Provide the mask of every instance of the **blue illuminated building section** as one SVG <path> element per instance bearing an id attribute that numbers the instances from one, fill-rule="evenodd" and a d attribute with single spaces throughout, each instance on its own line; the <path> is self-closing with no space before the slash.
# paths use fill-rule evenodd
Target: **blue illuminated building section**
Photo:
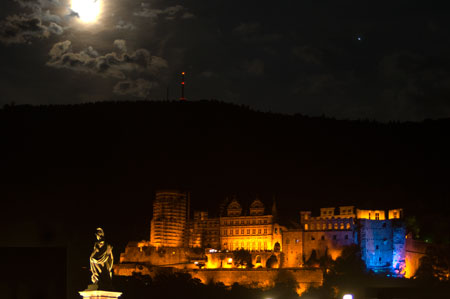
<path id="1" fill-rule="evenodd" d="M 405 266 L 405 229 L 403 223 L 400 219 L 384 220 L 380 220 L 358 219 L 359 224 L 358 229 L 358 242 L 361 248 L 362 259 L 365 263 L 367 268 L 377 273 L 384 273 L 388 275 L 396 276 L 400 277 L 404 276 Z"/>

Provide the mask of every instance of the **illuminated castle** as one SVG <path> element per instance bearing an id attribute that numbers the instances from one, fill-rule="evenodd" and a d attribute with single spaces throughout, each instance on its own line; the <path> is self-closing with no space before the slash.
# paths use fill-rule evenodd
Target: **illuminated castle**
<path id="1" fill-rule="evenodd" d="M 319 216 L 312 216 L 311 211 L 300 211 L 300 221 L 296 228 L 289 228 L 279 225 L 276 220 L 276 210 L 275 205 L 269 212 L 257 197 L 246 212 L 235 196 L 231 199 L 220 217 L 210 218 L 207 211 L 194 211 L 192 220 L 189 216 L 189 194 L 177 191 L 157 191 L 154 205 L 150 241 L 131 242 L 121 255 L 119 268 L 124 274 L 134 270 L 132 263 L 146 264 L 161 267 L 172 267 L 180 269 L 216 269 L 237 267 L 233 264 L 233 252 L 242 249 L 249 250 L 254 268 L 302 268 L 313 265 L 311 261 L 327 255 L 334 259 L 338 258 L 345 247 L 356 243 L 361 249 L 361 255 L 368 269 L 393 275 L 402 276 L 405 272 L 405 230 L 403 224 L 403 210 L 363 210 L 348 206 L 321 208 Z"/>

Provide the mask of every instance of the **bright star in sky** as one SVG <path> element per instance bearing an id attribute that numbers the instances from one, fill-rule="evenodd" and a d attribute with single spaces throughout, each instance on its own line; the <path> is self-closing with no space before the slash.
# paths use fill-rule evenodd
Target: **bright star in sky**
<path id="1" fill-rule="evenodd" d="M 78 14 L 80 20 L 86 23 L 88 23 L 96 21 L 101 11 L 101 0 L 72 0 L 71 3 L 71 9 Z"/>

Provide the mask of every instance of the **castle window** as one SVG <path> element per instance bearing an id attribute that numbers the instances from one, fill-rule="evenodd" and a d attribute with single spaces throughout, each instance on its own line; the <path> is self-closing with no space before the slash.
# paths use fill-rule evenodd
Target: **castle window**
<path id="1" fill-rule="evenodd" d="M 258 229 L 258 234 L 261 234 L 261 229 Z"/>
<path id="2" fill-rule="evenodd" d="M 382 227 L 385 228 L 386 227 L 386 223 L 383 223 Z"/>
<path id="3" fill-rule="evenodd" d="M 224 235 L 227 235 L 227 230 L 224 230 Z"/>
<path id="4" fill-rule="evenodd" d="M 253 229 L 252 232 L 252 234 L 256 234 L 256 229 Z"/>
<path id="5" fill-rule="evenodd" d="M 267 220 L 264 220 L 264 224 L 267 224 Z"/>
<path id="6" fill-rule="evenodd" d="M 346 229 L 350 229 L 350 223 L 346 223 Z"/>
<path id="7" fill-rule="evenodd" d="M 244 224 L 244 220 L 242 220 L 241 223 L 242 226 Z"/>
<path id="8" fill-rule="evenodd" d="M 311 240 L 315 240 L 315 237 L 313 236 L 311 236 Z"/>
<path id="9" fill-rule="evenodd" d="M 239 230 L 237 228 L 235 231 L 236 236 L 237 235 L 239 234 Z"/>
<path id="10" fill-rule="evenodd" d="M 336 240 L 337 239 L 337 235 L 333 235 L 333 240 Z"/>
<path id="11" fill-rule="evenodd" d="M 286 244 L 290 244 L 290 241 L 288 237 L 286 240 Z"/>
<path id="12" fill-rule="evenodd" d="M 328 223 L 328 229 L 332 229 L 332 224 L 330 223 Z"/>
<path id="13" fill-rule="evenodd" d="M 275 234 L 278 234 L 278 230 L 279 229 L 275 228 Z"/>
<path id="14" fill-rule="evenodd" d="M 250 234 L 250 229 L 247 229 L 247 234 Z"/>
<path id="15" fill-rule="evenodd" d="M 376 248 L 374 249 L 378 250 L 379 249 L 379 245 L 376 245 Z"/>
<path id="16" fill-rule="evenodd" d="M 297 245 L 300 241 L 300 239 L 296 239 L 295 242 Z"/>
<path id="17" fill-rule="evenodd" d="M 379 213 L 375 213 L 375 220 L 379 220 Z"/>
<path id="18" fill-rule="evenodd" d="M 315 228 L 315 224 L 311 224 L 311 230 L 314 230 Z"/>
<path id="19" fill-rule="evenodd" d="M 348 240 L 348 235 L 345 235 L 345 239 Z"/>
<path id="20" fill-rule="evenodd" d="M 264 229 L 264 234 L 267 234 L 267 229 Z"/>
<path id="21" fill-rule="evenodd" d="M 398 218 L 397 213 L 398 212 L 393 212 L 393 218 Z"/>
<path id="22" fill-rule="evenodd" d="M 337 230 L 338 228 L 338 224 L 336 223 L 334 223 L 334 229 Z"/>
<path id="23" fill-rule="evenodd" d="M 322 223 L 322 229 L 325 230 L 326 228 L 326 224 L 324 223 Z"/>
<path id="24" fill-rule="evenodd" d="M 304 226 L 304 230 L 308 230 L 308 224 L 305 224 Z"/>
<path id="25" fill-rule="evenodd" d="M 325 240 L 325 236 L 322 235 L 321 238 L 321 240 Z"/>
<path id="26" fill-rule="evenodd" d="M 243 236 L 244 233 L 244 229 L 241 229 L 241 233 Z"/>
<path id="27" fill-rule="evenodd" d="M 381 257 L 379 257 L 379 262 L 381 262 Z"/>
<path id="28" fill-rule="evenodd" d="M 230 229 L 230 235 L 233 235 L 233 231 L 234 230 Z"/>
<path id="29" fill-rule="evenodd" d="M 343 230 L 344 228 L 344 223 L 340 223 L 340 229 Z"/>

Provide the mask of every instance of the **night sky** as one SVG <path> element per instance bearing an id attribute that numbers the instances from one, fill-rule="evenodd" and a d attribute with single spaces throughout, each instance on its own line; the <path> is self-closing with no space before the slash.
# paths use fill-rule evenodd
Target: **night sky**
<path id="1" fill-rule="evenodd" d="M 168 87 L 171 100 L 180 96 L 179 84 L 181 71 L 186 71 L 186 96 L 189 100 L 214 99 L 246 105 L 259 110 L 293 114 L 322 115 L 343 119 L 410 120 L 416 121 L 450 116 L 449 5 L 442 2 L 413 0 L 383 1 L 359 1 L 343 0 L 262 1 L 202 0 L 172 1 L 102 0 L 102 10 L 97 20 L 87 23 L 80 20 L 79 14 L 71 9 L 71 0 L 9 0 L 0 3 L 0 52 L 2 59 L 0 86 L 2 93 L 0 104 L 68 104 L 112 100 L 165 100 Z"/>

